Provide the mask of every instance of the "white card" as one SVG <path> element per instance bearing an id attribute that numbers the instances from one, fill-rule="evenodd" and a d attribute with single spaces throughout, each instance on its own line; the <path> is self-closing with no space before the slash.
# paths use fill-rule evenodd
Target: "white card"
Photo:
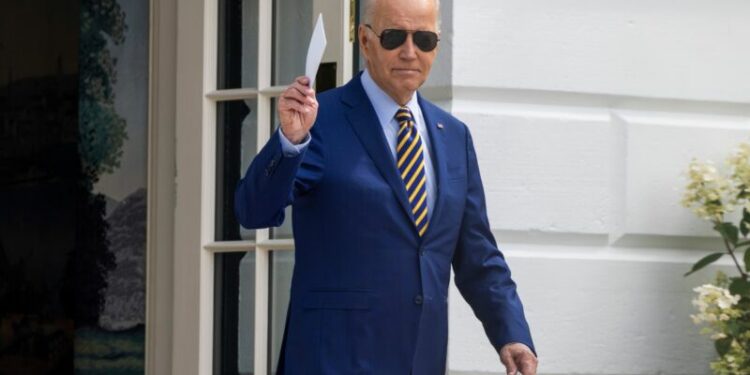
<path id="1" fill-rule="evenodd" d="M 310 87 L 313 87 L 319 66 L 322 60 L 324 52 L 327 42 L 323 23 L 322 12 L 318 17 L 311 39 L 307 54 L 305 75 L 310 79 Z"/>

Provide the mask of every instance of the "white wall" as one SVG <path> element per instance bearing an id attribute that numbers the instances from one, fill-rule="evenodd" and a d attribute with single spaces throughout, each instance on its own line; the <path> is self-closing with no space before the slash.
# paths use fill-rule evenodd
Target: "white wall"
<path id="1" fill-rule="evenodd" d="M 443 1 L 443 52 L 448 54 L 452 98 L 445 105 L 471 128 L 484 181 L 491 224 L 514 272 L 540 354 L 540 374 L 708 374 L 708 363 L 714 355 L 711 342 L 690 322 L 692 288 L 713 277 L 713 269 L 685 279 L 681 275 L 709 249 L 719 247 L 707 225 L 678 204 L 684 182 L 681 176 L 692 156 L 722 161 L 730 148 L 750 136 L 750 1 L 654 0 L 607 1 L 595 0 Z M 451 293 L 449 367 L 453 374 L 505 373 L 469 308 L 454 288 Z"/>

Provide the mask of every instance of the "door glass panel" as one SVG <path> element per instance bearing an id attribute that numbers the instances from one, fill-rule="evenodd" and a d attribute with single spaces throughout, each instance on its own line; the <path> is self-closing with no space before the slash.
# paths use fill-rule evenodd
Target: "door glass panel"
<path id="1" fill-rule="evenodd" d="M 293 238 L 292 229 L 292 206 L 290 205 L 285 208 L 285 219 L 282 226 L 270 228 L 270 238 L 275 239 L 289 239 Z M 271 134 L 277 131 L 280 124 L 276 110 L 277 99 L 273 98 L 271 101 L 271 111 L 272 117 L 271 126 Z"/>
<path id="2" fill-rule="evenodd" d="M 296 77 L 304 74 L 306 53 L 313 25 L 313 1 L 307 0 L 275 0 L 274 4 L 273 41 L 273 67 L 272 81 L 273 85 L 287 85 Z"/>
<path id="3" fill-rule="evenodd" d="M 219 18 L 218 81 L 218 89 L 247 88 L 257 87 L 258 64 L 258 0 L 219 0 Z"/>
<path id="4" fill-rule="evenodd" d="M 215 260 L 215 278 L 214 282 L 215 294 L 214 329 L 214 374 L 228 375 L 245 374 L 253 374 L 254 358 L 255 264 L 255 251 L 250 251 L 246 253 L 229 253 L 217 254 Z"/>
<path id="5" fill-rule="evenodd" d="M 273 251 L 271 254 L 271 266 L 270 270 L 271 278 L 270 303 L 271 311 L 269 328 L 271 357 L 270 367 L 274 370 L 270 373 L 275 375 L 282 343 L 290 296 L 290 291 L 292 276 L 294 265 L 294 251 Z"/>
<path id="6" fill-rule="evenodd" d="M 256 231 L 241 228 L 234 214 L 234 192 L 240 177 L 244 175 L 252 160 L 257 153 L 257 99 L 221 102 L 217 106 L 217 159 L 216 218 L 216 240 L 254 240 Z"/>

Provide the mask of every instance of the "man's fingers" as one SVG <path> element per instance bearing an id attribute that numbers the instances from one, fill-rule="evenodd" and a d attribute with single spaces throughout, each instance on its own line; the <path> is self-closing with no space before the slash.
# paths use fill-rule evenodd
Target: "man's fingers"
<path id="1" fill-rule="evenodd" d="M 530 353 L 524 352 L 517 356 L 521 373 L 524 375 L 536 375 L 537 366 L 538 360 Z"/>
<path id="2" fill-rule="evenodd" d="M 310 80 L 306 77 L 297 77 L 282 93 L 278 100 L 277 112 L 278 112 L 281 128 L 287 138 L 296 144 L 301 141 L 314 123 L 317 113 L 318 107 L 318 103 L 315 97 L 315 92 L 309 86 Z"/>
<path id="3" fill-rule="evenodd" d="M 279 109 L 283 111 L 284 110 L 291 110 L 302 113 L 306 113 L 311 111 L 314 109 L 310 107 L 312 106 L 305 105 L 294 99 L 286 99 L 279 104 Z"/>
<path id="4" fill-rule="evenodd" d="M 291 89 L 283 93 L 281 98 L 283 102 L 288 103 L 295 102 L 304 105 L 312 105 L 309 99 L 300 93 L 295 89 Z"/>
<path id="5" fill-rule="evenodd" d="M 517 371 L 517 368 L 512 356 L 511 350 L 502 350 L 500 354 L 501 362 L 505 365 L 506 369 L 506 373 L 509 375 L 516 375 Z"/>
<path id="6" fill-rule="evenodd" d="M 314 91 L 308 89 L 296 83 L 287 88 L 282 94 L 280 98 L 288 100 L 294 100 L 300 103 L 305 105 L 314 106 L 317 102 L 314 95 Z"/>
<path id="7" fill-rule="evenodd" d="M 296 78 L 295 81 L 296 82 L 302 85 L 310 87 L 309 86 L 310 81 L 308 77 L 304 76 L 300 76 Z"/>
<path id="8" fill-rule="evenodd" d="M 315 91 L 308 87 L 297 83 L 295 83 L 289 86 L 288 91 L 292 92 L 296 92 L 303 96 L 307 101 L 311 102 L 315 102 Z"/>
<path id="9" fill-rule="evenodd" d="M 300 76 L 295 79 L 295 81 L 290 84 L 290 87 L 294 87 L 298 89 L 303 93 L 307 95 L 313 95 L 313 97 L 315 93 L 314 91 L 310 86 L 310 79 L 304 76 Z"/>

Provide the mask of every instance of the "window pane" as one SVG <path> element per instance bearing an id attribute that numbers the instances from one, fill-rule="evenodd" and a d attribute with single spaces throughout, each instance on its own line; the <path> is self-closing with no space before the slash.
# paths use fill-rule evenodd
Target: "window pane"
<path id="1" fill-rule="evenodd" d="M 244 175 L 252 160 L 257 153 L 257 101 L 254 99 L 222 102 L 217 105 L 217 171 L 215 239 L 219 241 L 238 240 L 243 239 L 252 241 L 255 237 L 255 231 L 241 228 L 234 214 L 234 190 L 240 178 Z"/>
<path id="2" fill-rule="evenodd" d="M 290 296 L 290 291 L 292 276 L 294 265 L 294 251 L 273 251 L 271 254 L 271 263 L 270 274 L 271 278 L 270 303 L 271 310 L 269 330 L 271 341 L 270 351 L 272 356 L 270 365 L 273 370 L 270 374 L 276 374 L 277 366 L 282 342 Z"/>
<path id="3" fill-rule="evenodd" d="M 219 17 L 218 85 L 218 89 L 245 88 L 252 88 L 257 87 L 258 57 L 258 0 L 220 0 Z"/>
<path id="4" fill-rule="evenodd" d="M 305 57 L 314 21 L 312 11 L 314 1 L 304 0 L 276 0 L 274 3 L 273 62 L 272 66 L 273 70 L 273 85 L 287 85 L 296 77 L 304 74 Z"/>
<path id="5" fill-rule="evenodd" d="M 225 253 L 216 255 L 215 267 L 214 358 L 214 374 L 228 375 L 245 374 L 253 374 L 254 360 L 254 344 L 255 274 L 255 251 L 244 253 Z"/>
<path id="6" fill-rule="evenodd" d="M 278 227 L 271 228 L 270 233 L 270 239 L 289 239 L 293 238 L 292 231 L 292 209 L 291 205 L 286 207 L 285 212 L 285 219 L 282 225 Z M 277 116 L 276 107 L 277 99 L 273 98 L 271 101 L 271 111 L 272 115 L 271 128 L 271 134 L 277 131 L 280 124 Z"/>

